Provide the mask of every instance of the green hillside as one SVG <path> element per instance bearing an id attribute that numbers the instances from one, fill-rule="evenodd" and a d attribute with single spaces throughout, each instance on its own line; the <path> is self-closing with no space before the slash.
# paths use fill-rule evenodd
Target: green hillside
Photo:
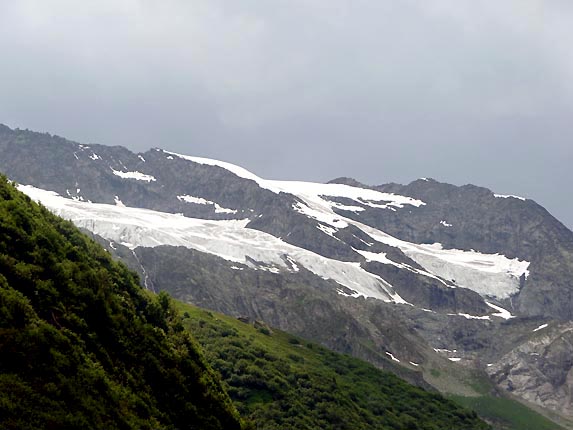
<path id="1" fill-rule="evenodd" d="M 342 429 L 354 430 L 367 429 L 454 429 L 465 430 L 490 428 L 473 413 L 436 393 L 431 393 L 408 384 L 394 375 L 380 370 L 360 360 L 333 352 L 315 344 L 305 342 L 284 332 L 272 330 L 263 324 L 244 323 L 234 318 L 214 313 L 189 305 L 178 304 L 185 317 L 183 323 L 202 345 L 210 362 L 221 373 L 228 392 L 242 415 L 253 420 L 260 429 Z"/>
<path id="2" fill-rule="evenodd" d="M 240 429 L 239 416 L 196 344 L 184 329 L 165 295 L 152 298 L 141 290 L 134 275 L 121 264 L 115 263 L 101 247 L 81 234 L 72 224 L 54 216 L 19 192 L 4 179 L 0 177 L 0 429 L 202 429 Z"/>
<path id="3" fill-rule="evenodd" d="M 474 410 L 482 417 L 493 423 L 496 429 L 505 430 L 563 430 L 564 428 L 555 423 L 515 400 L 507 398 L 487 396 L 471 397 L 466 397 L 451 395 L 451 399 Z"/>
<path id="4" fill-rule="evenodd" d="M 165 293 L 155 296 L 142 290 L 133 274 L 121 264 L 114 262 L 100 246 L 80 233 L 71 223 L 61 220 L 17 191 L 2 177 L 0 183 L 0 429 L 241 429 L 238 411 L 251 423 L 242 428 L 270 429 L 488 429 L 474 413 L 435 393 L 429 393 L 359 360 L 339 354 L 261 324 L 246 323 L 188 305 L 176 304 L 183 311 L 183 319 Z M 476 404 L 456 398 L 457 402 L 464 402 L 504 428 L 525 429 L 532 423 L 541 423 L 540 428 L 552 428 L 551 423 L 522 411 L 504 421 L 499 420 L 511 407 L 498 411 L 499 401 Z M 205 353 L 192 337 L 202 343 Z"/>

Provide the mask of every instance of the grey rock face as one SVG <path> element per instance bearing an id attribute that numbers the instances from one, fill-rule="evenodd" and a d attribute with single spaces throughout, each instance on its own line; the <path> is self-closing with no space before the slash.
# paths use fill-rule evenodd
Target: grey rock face
<path id="1" fill-rule="evenodd" d="M 496 197 L 489 189 L 468 185 L 459 187 L 430 180 L 418 180 L 407 185 L 391 184 L 372 187 L 377 190 L 411 196 L 422 200 L 427 204 L 407 211 L 380 213 L 372 208 L 358 214 L 346 213 L 350 217 L 359 216 L 361 222 L 380 229 L 398 238 L 416 243 L 441 243 L 446 248 L 474 250 L 490 254 L 500 253 L 510 258 L 517 258 L 531 262 L 529 278 L 523 280 L 520 292 L 504 305 L 525 316 L 541 315 L 566 320 L 573 320 L 573 233 L 534 201 L 510 197 Z M 346 184 L 348 179 L 336 180 Z M 354 186 L 365 186 L 353 181 Z"/>
<path id="2" fill-rule="evenodd" d="M 354 224 L 330 232 L 327 225 L 296 210 L 301 198 L 284 192 L 276 193 L 221 167 L 193 162 L 156 148 L 137 155 L 122 147 L 83 145 L 58 137 L 0 126 L 0 171 L 19 183 L 32 185 L 78 200 L 131 206 L 211 220 L 249 219 L 246 227 L 268 233 L 285 242 L 329 258 L 356 264 L 392 285 L 408 305 L 389 304 L 373 299 L 344 297 L 336 291 L 351 295 L 351 290 L 302 268 L 298 273 L 276 273 L 233 264 L 216 256 L 190 249 L 167 246 L 131 249 L 102 240 L 107 249 L 140 273 L 143 286 L 155 291 L 167 290 L 177 298 L 235 316 L 245 316 L 312 339 L 341 352 L 350 353 L 401 374 L 409 380 L 424 386 L 422 372 L 434 365 L 454 366 L 446 359 L 459 358 L 462 366 L 486 369 L 498 385 L 523 398 L 573 416 L 571 402 L 572 360 L 570 322 L 573 318 L 573 233 L 535 202 L 511 197 L 496 197 L 490 190 L 472 185 L 459 187 L 430 180 L 417 180 L 407 185 L 391 184 L 369 187 L 346 177 L 333 182 L 411 197 L 423 201 L 424 205 L 386 208 L 338 196 L 327 198 L 337 204 L 336 215 L 376 229 L 413 244 L 441 243 L 445 249 L 471 250 L 529 261 L 529 277 L 522 276 L 517 293 L 502 301 L 457 286 L 455 279 L 427 275 L 423 266 L 399 248 L 376 240 Z M 506 321 L 494 315 L 486 300 L 510 310 L 517 317 Z M 558 320 L 564 323 L 548 333 L 532 331 L 543 321 Z M 361 253 L 383 253 L 393 264 L 367 260 Z M 138 174 L 141 181 L 128 176 Z M 347 210 L 350 205 L 361 210 Z"/>
<path id="3" fill-rule="evenodd" d="M 526 400 L 568 415 L 573 415 L 573 323 L 553 324 L 541 329 L 527 341 L 499 359 L 496 363 L 486 369 L 498 385 Z"/>

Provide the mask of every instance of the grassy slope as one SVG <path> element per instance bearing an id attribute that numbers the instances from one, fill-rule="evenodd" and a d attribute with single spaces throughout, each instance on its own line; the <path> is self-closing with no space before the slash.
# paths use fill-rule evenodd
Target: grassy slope
<path id="1" fill-rule="evenodd" d="M 553 422 L 523 405 L 515 400 L 507 398 L 487 396 L 472 397 L 452 396 L 448 396 L 454 401 L 476 411 L 482 417 L 494 423 L 496 428 L 507 430 L 557 430 L 562 428 Z"/>
<path id="2" fill-rule="evenodd" d="M 52 215 L 48 210 L 32 202 L 0 176 L 0 429 L 178 429 L 190 428 L 211 429 L 240 429 L 239 416 L 195 342 L 183 328 L 166 294 L 150 297 L 140 288 L 135 277 L 124 265 L 114 262 L 101 247 L 80 233 L 72 224 Z"/>
<path id="3" fill-rule="evenodd" d="M 385 413 L 393 403 L 394 413 L 401 408 L 398 402 L 407 401 L 405 397 L 396 399 L 379 394 L 380 387 L 401 383 L 390 375 L 356 359 L 331 352 L 323 347 L 304 341 L 289 334 L 271 329 L 270 337 L 265 326 L 257 328 L 231 317 L 176 302 L 179 309 L 189 315 L 184 320 L 184 324 L 203 346 L 209 359 L 222 374 L 230 395 L 243 415 L 253 418 L 266 429 L 310 428 L 320 428 L 321 415 L 308 410 L 316 407 L 315 403 L 305 403 L 309 398 L 336 393 L 334 401 L 339 405 L 338 413 L 330 418 L 338 423 L 336 429 L 385 428 L 383 423 L 377 423 L 376 413 Z M 466 381 L 478 395 L 473 398 L 449 394 L 448 398 L 460 405 L 474 410 L 497 429 L 510 430 L 558 430 L 563 428 L 513 399 L 489 395 L 493 387 L 490 381 L 474 375 Z M 277 398 L 288 404 L 294 397 L 297 410 L 282 410 Z M 450 425 L 442 423 L 435 428 L 446 429 L 473 428 L 469 426 Z M 416 416 L 418 428 L 424 428 L 424 417 Z M 308 381 L 307 392 L 300 389 Z M 395 423 L 396 428 L 407 428 Z M 401 412 L 410 414 L 412 409 Z M 360 410 L 364 407 L 371 410 Z"/>
<path id="4" fill-rule="evenodd" d="M 504 392 L 498 390 L 490 380 L 485 373 L 446 363 L 447 367 L 440 368 L 438 364 L 427 372 L 426 378 L 435 386 L 439 387 L 441 392 L 448 393 L 447 397 L 459 404 L 474 410 L 484 419 L 493 424 L 494 428 L 502 430 L 563 430 L 556 422 L 565 425 L 564 419 L 553 414 L 549 411 L 541 408 L 537 412 L 533 406 L 529 407 L 510 397 Z M 552 417 L 555 421 L 551 421 L 548 417 Z"/>
<path id="5" fill-rule="evenodd" d="M 260 429 L 315 429 L 319 428 L 340 429 L 484 429 L 488 426 L 477 419 L 476 415 L 435 393 L 430 393 L 409 385 L 392 374 L 382 371 L 360 360 L 333 352 L 280 331 L 271 330 L 264 326 L 258 328 L 230 317 L 203 310 L 190 305 L 177 304 L 186 315 L 184 324 L 203 346 L 207 357 L 215 368 L 220 371 L 229 393 L 241 413 L 255 422 Z"/>

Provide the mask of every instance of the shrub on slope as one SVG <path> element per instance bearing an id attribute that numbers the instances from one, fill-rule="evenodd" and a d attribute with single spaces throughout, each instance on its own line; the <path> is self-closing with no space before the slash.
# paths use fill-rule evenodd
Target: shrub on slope
<path id="1" fill-rule="evenodd" d="M 152 297 L 141 290 L 133 274 L 122 265 L 114 262 L 102 248 L 79 232 L 72 224 L 57 217 L 19 192 L 2 176 L 0 182 L 0 429 L 241 429 L 238 414 L 205 361 L 197 345 L 183 328 L 166 295 Z"/>
<path id="2" fill-rule="evenodd" d="M 185 312 L 184 324 L 202 345 L 209 360 L 221 373 L 229 393 L 242 415 L 253 420 L 259 428 L 267 430 L 339 429 L 358 430 L 382 429 L 457 430 L 489 429 L 488 425 L 481 421 L 474 412 L 464 408 L 436 393 L 431 393 L 407 383 L 396 376 L 355 358 L 333 352 L 315 344 L 306 342 L 280 331 L 241 322 L 233 318 L 203 310 L 190 305 L 180 304 L 181 310 Z"/>

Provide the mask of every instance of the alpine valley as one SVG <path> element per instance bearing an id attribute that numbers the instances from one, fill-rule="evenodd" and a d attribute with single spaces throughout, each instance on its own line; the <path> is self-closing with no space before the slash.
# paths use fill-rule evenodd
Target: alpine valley
<path id="1" fill-rule="evenodd" d="M 0 126 L 0 171 L 17 184 L 20 191 L 90 234 L 112 254 L 138 273 L 144 287 L 154 292 L 166 291 L 180 301 L 249 321 L 256 321 L 367 361 L 424 388 L 434 388 L 466 404 L 491 396 L 517 400 L 567 427 L 573 417 L 573 233 L 536 202 L 512 195 L 500 195 L 472 184 L 460 187 L 422 178 L 409 184 L 364 185 L 350 178 L 338 178 L 326 184 L 263 179 L 238 166 L 219 161 L 178 154 L 157 148 L 136 155 L 126 148 L 77 143 L 55 136 Z"/>

